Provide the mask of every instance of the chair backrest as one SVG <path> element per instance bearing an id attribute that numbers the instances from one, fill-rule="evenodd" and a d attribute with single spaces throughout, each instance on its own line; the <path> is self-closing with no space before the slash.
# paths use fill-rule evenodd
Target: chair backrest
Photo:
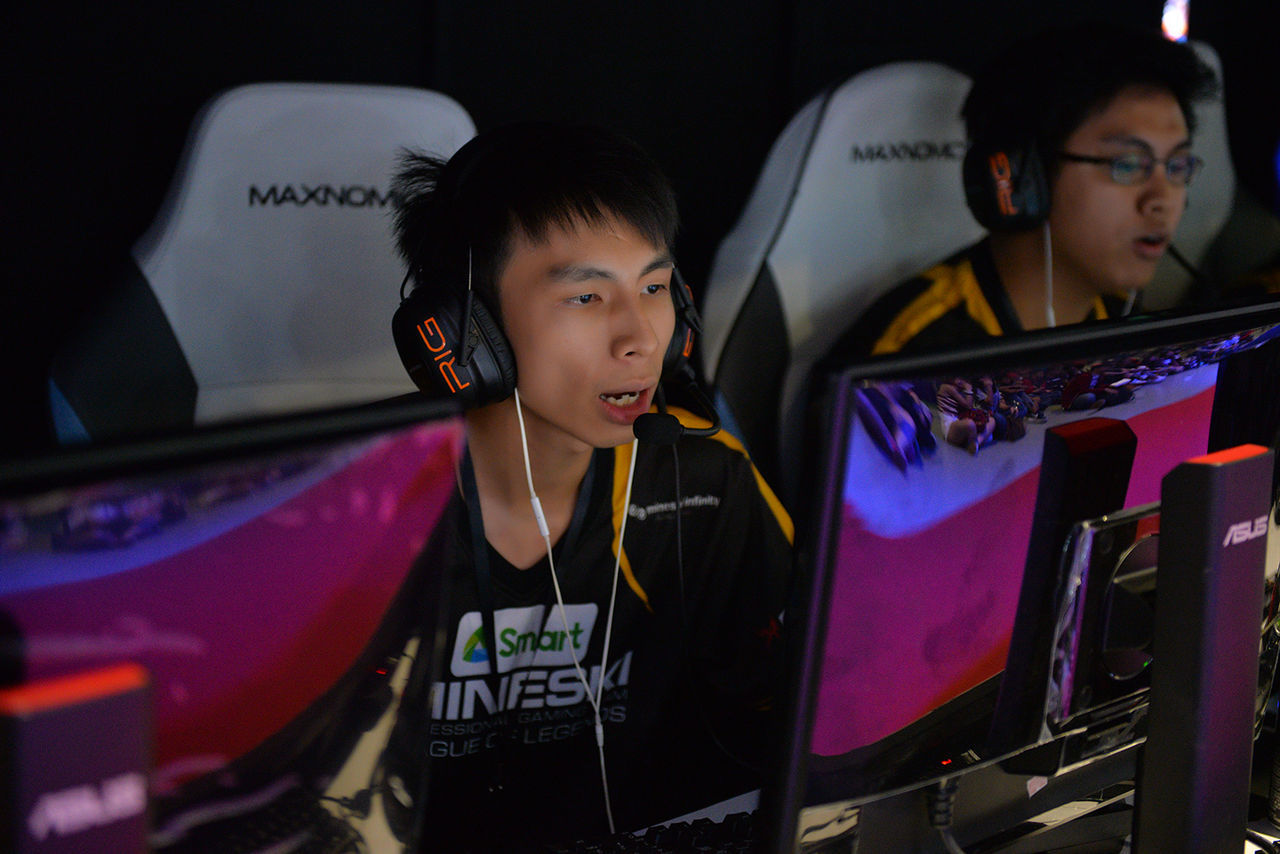
<path id="1" fill-rule="evenodd" d="M 103 288 L 110 290 L 93 323 L 56 356 L 51 376 L 52 405 L 59 439 L 94 437 L 376 400 L 414 390 L 392 344 L 390 325 L 404 268 L 393 247 L 388 186 L 399 149 L 409 147 L 448 157 L 476 132 L 471 118 L 458 103 L 439 93 L 403 87 L 338 84 L 270 83 L 236 87 L 211 100 L 195 118 L 184 154 L 160 214 L 131 251 L 136 270 Z"/>
<path id="2" fill-rule="evenodd" d="M 798 436 L 799 419 L 793 410 L 813 364 L 876 297 L 900 281 L 982 236 L 965 204 L 960 174 L 966 139 L 959 111 L 970 84 L 966 75 L 933 62 L 898 62 L 865 70 L 803 107 L 776 141 L 740 220 L 718 249 L 704 297 L 703 363 L 761 469 L 776 480 Z"/>

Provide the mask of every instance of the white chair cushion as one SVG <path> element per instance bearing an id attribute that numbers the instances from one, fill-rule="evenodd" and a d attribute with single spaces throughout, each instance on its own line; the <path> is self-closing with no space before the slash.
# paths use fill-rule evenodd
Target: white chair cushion
<path id="1" fill-rule="evenodd" d="M 813 364 L 874 299 L 899 282 L 982 236 L 964 201 L 961 174 L 965 137 L 959 111 L 970 84 L 966 76 L 936 62 L 898 62 L 860 72 L 828 95 L 813 100 L 796 115 L 775 144 L 741 219 L 719 247 L 704 298 L 703 364 L 712 381 L 726 369 L 719 358 L 763 266 L 777 283 L 790 357 L 779 399 L 783 448 L 793 436 L 788 433 L 798 419 L 788 417 Z"/>
<path id="2" fill-rule="evenodd" d="M 440 93 L 408 88 L 358 85 L 285 83 L 251 85 L 230 90 L 208 104 L 197 118 L 163 211 L 134 249 L 134 257 L 160 303 L 189 362 L 198 387 L 196 422 L 371 400 L 414 390 L 394 349 L 389 326 L 404 269 L 393 248 L 388 187 L 398 150 L 408 146 L 448 157 L 476 132 L 464 108 Z"/>

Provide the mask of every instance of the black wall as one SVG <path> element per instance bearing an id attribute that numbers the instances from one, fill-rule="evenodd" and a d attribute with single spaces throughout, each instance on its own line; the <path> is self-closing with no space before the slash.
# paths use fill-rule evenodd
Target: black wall
<path id="1" fill-rule="evenodd" d="M 1051 22 L 1095 16 L 1155 26 L 1161 0 L 976 0 L 972 2 L 784 0 L 600 2 L 278 0 L 269 3 L 143 3 L 56 4 L 27 9 L 4 28 L 0 65 L 4 87 L 1 229 L 4 238 L 0 346 L 7 405 L 5 454 L 48 444 L 43 378 L 51 352 L 70 319 L 86 314 L 157 209 L 177 160 L 191 116 L 204 101 L 223 88 L 266 80 L 325 80 L 413 85 L 444 91 L 468 109 L 481 129 L 521 117 L 565 117 L 608 123 L 634 136 L 668 168 L 680 196 L 684 228 L 676 251 L 694 288 L 707 272 L 716 245 L 738 216 L 772 141 L 795 110 L 821 89 L 864 67 L 899 58 L 939 59 L 968 70 L 1009 38 Z M 1224 60 L 1231 140 L 1241 180 L 1267 202 L 1276 203 L 1273 157 L 1280 134 L 1280 105 L 1274 56 L 1280 29 L 1280 3 L 1263 12 L 1236 0 L 1192 0 L 1192 36 L 1213 43 Z"/>

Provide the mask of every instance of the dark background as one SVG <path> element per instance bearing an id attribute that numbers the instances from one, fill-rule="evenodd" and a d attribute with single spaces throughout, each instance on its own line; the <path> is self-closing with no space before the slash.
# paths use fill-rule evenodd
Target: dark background
<path id="1" fill-rule="evenodd" d="M 734 223 L 776 135 L 804 101 L 859 69 L 895 59 L 936 59 L 968 71 L 1008 40 L 1049 23 L 1095 17 L 1156 27 L 1161 0 L 975 0 L 949 3 L 908 0 L 685 2 L 524 2 L 297 0 L 249 3 L 106 2 L 91 5 L 56 3 L 26 9 L 6 26 L 0 53 L 4 95 L 3 201 L 0 205 L 4 276 L 0 354 L 4 364 L 6 452 L 20 454 L 49 444 L 44 385 L 48 361 L 64 328 L 87 312 L 156 211 L 179 156 L 190 120 L 201 104 L 222 89 L 250 82 L 323 80 L 420 86 L 448 93 L 469 111 L 480 129 L 519 118 L 572 118 L 609 124 L 631 135 L 663 162 L 679 192 L 684 226 L 676 250 L 696 293 L 717 245 Z M 1274 59 L 1280 28 L 1280 3 L 1192 0 L 1191 37 L 1214 45 L 1223 62 L 1230 142 L 1241 182 L 1274 209 L 1278 208 L 1274 158 L 1280 135 L 1280 90 Z"/>

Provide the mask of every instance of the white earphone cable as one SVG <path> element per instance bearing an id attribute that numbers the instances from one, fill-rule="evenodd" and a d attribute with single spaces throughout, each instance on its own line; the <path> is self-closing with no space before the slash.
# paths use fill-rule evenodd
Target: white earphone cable
<path id="1" fill-rule="evenodd" d="M 597 692 L 594 696 L 573 644 L 569 644 L 569 650 L 577 676 L 592 707 L 607 821 L 610 834 L 616 833 L 611 804 L 604 753 L 604 734 L 600 706 L 608 659 L 608 651 L 616 598 L 616 588 L 622 550 L 622 540 L 627 515 L 624 511 L 623 520 L 620 526 L 618 555 L 616 559 L 612 591 L 606 621 L 604 645 Z M 541 504 L 533 485 L 527 438 L 518 388 L 514 396 L 526 477 L 534 516 L 546 549 L 555 596 L 564 631 L 570 633 L 563 597 L 556 572 L 549 530 Z M 629 505 L 635 459 L 636 443 L 633 439 L 631 466 L 628 477 L 624 507 Z"/>
<path id="2" fill-rule="evenodd" d="M 1127 292 L 1126 301 L 1122 311 L 1122 316 L 1127 316 L 1131 314 L 1135 307 L 1139 292 L 1137 288 L 1130 288 Z"/>
<path id="3" fill-rule="evenodd" d="M 628 474 L 623 503 L 624 510 L 619 528 L 619 544 L 616 556 L 612 582 L 608 618 L 606 625 L 602 658 L 602 674 L 598 684 L 595 706 L 599 708 L 602 698 L 604 679 L 603 665 L 607 663 L 611 639 L 612 621 L 616 599 L 618 578 L 620 573 L 620 564 L 623 551 L 622 546 L 624 540 L 634 474 L 639 439 L 633 439 Z M 602 740 L 603 736 L 601 732 L 597 737 Z"/>

